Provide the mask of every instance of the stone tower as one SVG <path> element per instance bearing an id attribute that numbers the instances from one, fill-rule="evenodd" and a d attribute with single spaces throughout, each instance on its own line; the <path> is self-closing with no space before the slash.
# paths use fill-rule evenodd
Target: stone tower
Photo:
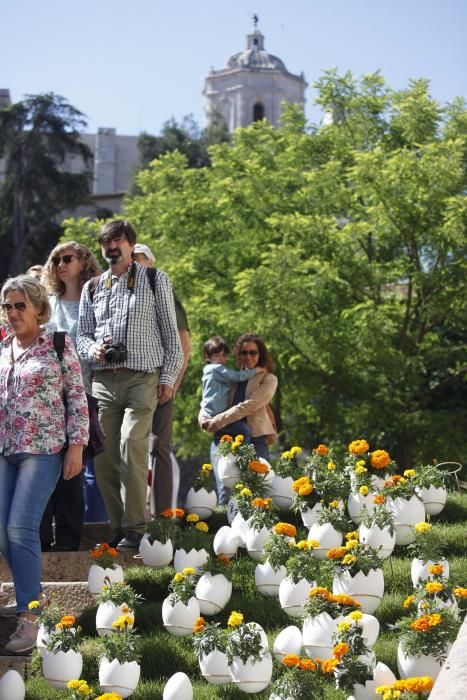
<path id="1" fill-rule="evenodd" d="M 296 75 L 288 72 L 282 60 L 266 51 L 264 47 L 264 36 L 257 28 L 257 17 L 254 16 L 254 31 L 247 36 L 247 46 L 245 50 L 230 57 L 223 69 L 211 71 L 206 79 L 203 93 L 205 100 L 205 110 L 208 122 L 214 112 L 220 113 L 224 118 L 230 132 L 239 127 L 244 127 L 255 121 L 265 118 L 276 127 L 280 124 L 281 102 L 304 104 L 305 100 L 304 94 L 307 86 L 303 73 Z"/>

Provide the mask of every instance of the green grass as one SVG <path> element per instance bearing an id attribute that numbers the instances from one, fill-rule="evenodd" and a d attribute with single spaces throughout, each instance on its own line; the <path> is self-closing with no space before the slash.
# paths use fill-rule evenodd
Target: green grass
<path id="1" fill-rule="evenodd" d="M 173 571 L 171 567 L 156 571 L 146 567 L 132 567 L 125 570 L 125 578 L 146 600 L 136 614 L 137 631 L 140 636 L 138 644 L 141 657 L 142 678 L 134 696 L 135 700 L 159 700 L 168 677 L 179 671 L 187 673 L 193 683 L 195 700 L 238 700 L 247 696 L 231 686 L 210 686 L 201 678 L 198 663 L 192 649 L 191 639 L 172 637 L 162 626 L 161 609 Z M 300 622 L 287 616 L 282 610 L 277 599 L 261 597 L 254 585 L 254 571 L 256 564 L 241 550 L 238 557 L 233 563 L 233 594 L 228 606 L 215 619 L 225 625 L 231 610 L 241 610 L 247 619 L 254 620 L 265 628 L 271 645 L 275 637 L 285 626 L 294 624 L 300 626 Z M 377 658 L 397 672 L 396 658 L 397 638 L 389 627 L 401 616 L 403 599 L 413 591 L 410 575 L 410 559 L 405 548 L 399 546 L 391 559 L 384 561 L 385 595 L 376 613 L 381 625 L 380 636 L 374 648 Z M 450 493 L 444 511 L 431 522 L 439 522 L 450 566 L 450 580 L 452 584 L 465 586 L 467 582 L 467 550 L 465 543 L 467 528 L 467 494 Z M 81 646 L 84 664 L 82 677 L 87 679 L 97 692 L 98 660 L 99 651 L 95 630 L 95 607 L 82 612 L 80 620 L 85 638 Z M 67 693 L 51 689 L 41 676 L 40 657 L 34 653 L 27 685 L 27 700 L 54 700 L 69 697 Z M 323 700 L 344 700 L 348 694 L 336 690 L 331 681 L 323 692 Z M 224 513 L 216 513 L 209 522 L 211 535 L 227 521 Z M 255 696 L 259 700 L 266 700 L 270 694 L 269 688 Z M 283 519 L 293 523 L 293 519 L 284 515 Z M 276 668 L 275 675 L 281 672 Z"/>

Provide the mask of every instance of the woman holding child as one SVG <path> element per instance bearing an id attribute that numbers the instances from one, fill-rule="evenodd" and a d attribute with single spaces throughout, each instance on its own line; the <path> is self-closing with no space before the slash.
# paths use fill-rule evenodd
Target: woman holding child
<path id="1" fill-rule="evenodd" d="M 276 431 L 272 416 L 268 405 L 275 393 L 278 381 L 276 376 L 272 374 L 273 364 L 264 342 L 258 335 L 251 333 L 245 333 L 238 338 L 234 350 L 238 366 L 242 369 L 247 370 L 258 368 L 265 368 L 265 372 L 257 373 L 249 379 L 232 384 L 229 391 L 229 408 L 213 417 L 203 421 L 203 428 L 213 434 L 234 422 L 245 420 L 251 436 L 251 443 L 255 446 L 258 456 L 268 459 L 269 453 L 268 444 L 276 438 Z M 229 490 L 216 479 L 218 488 L 218 499 L 220 504 L 226 504 L 229 497 Z M 214 442 L 211 448 L 211 459 L 217 477 L 217 461 L 216 452 L 217 446 Z"/>

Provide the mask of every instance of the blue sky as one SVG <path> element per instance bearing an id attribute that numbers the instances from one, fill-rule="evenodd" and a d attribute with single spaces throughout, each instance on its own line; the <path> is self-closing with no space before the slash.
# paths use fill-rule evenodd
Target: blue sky
<path id="1" fill-rule="evenodd" d="M 252 28 L 251 13 L 257 13 L 267 50 L 281 58 L 290 72 L 297 73 L 303 71 L 308 82 L 306 113 L 310 121 L 320 121 L 320 112 L 313 104 L 314 92 L 311 86 L 325 68 L 333 67 L 359 75 L 380 69 L 388 84 L 394 88 L 406 87 L 410 78 L 425 77 L 431 79 L 431 94 L 442 103 L 467 94 L 467 1 L 461 0 L 132 0 L 2 0 L 0 4 L 1 49 L 0 88 L 9 88 L 14 101 L 20 100 L 25 94 L 52 91 L 65 97 L 88 117 L 90 132 L 101 126 L 114 126 L 120 134 L 158 133 L 164 121 L 174 116 L 178 120 L 191 112 L 200 125 L 204 125 L 202 89 L 210 67 L 222 68 L 229 56 L 245 48 L 247 34 Z"/>

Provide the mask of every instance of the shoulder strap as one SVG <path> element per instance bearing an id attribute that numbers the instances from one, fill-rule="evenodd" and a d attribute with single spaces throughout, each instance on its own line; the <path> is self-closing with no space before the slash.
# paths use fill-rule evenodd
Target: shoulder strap
<path id="1" fill-rule="evenodd" d="M 146 270 L 147 278 L 153 294 L 155 298 L 157 268 L 147 267 Z"/>
<path id="2" fill-rule="evenodd" d="M 60 362 L 62 362 L 65 345 L 65 339 L 66 333 L 62 331 L 55 331 L 53 337 L 53 343 L 55 351 L 58 357 Z"/>
<path id="3" fill-rule="evenodd" d="M 88 287 L 90 300 L 92 304 L 95 291 L 97 287 L 100 277 L 101 276 L 95 276 L 89 280 L 89 285 Z"/>

